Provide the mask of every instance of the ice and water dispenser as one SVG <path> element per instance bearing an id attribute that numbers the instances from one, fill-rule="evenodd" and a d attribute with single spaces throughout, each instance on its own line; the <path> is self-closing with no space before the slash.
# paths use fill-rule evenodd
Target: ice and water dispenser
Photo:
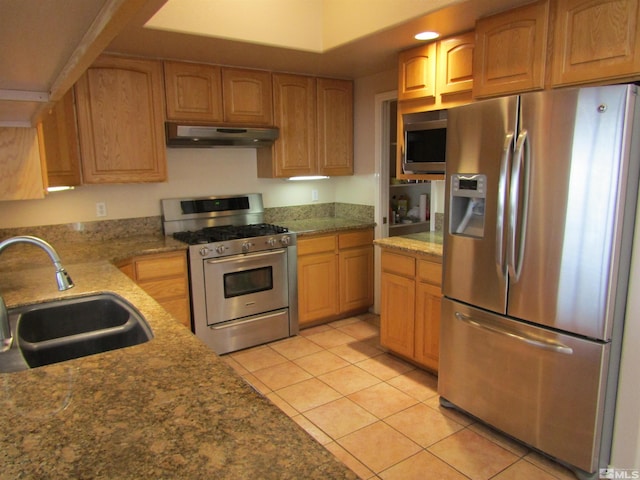
<path id="1" fill-rule="evenodd" d="M 479 238 L 484 238 L 486 186 L 486 175 L 478 174 L 454 174 L 451 176 L 450 201 L 450 234 Z"/>

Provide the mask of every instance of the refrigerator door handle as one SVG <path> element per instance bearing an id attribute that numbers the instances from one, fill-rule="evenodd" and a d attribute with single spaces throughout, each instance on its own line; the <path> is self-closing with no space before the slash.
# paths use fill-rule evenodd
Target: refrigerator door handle
<path id="1" fill-rule="evenodd" d="M 529 157 L 529 152 L 527 138 L 528 135 L 527 130 L 522 130 L 517 138 L 511 175 L 509 199 L 508 248 L 507 254 L 508 260 L 508 271 L 514 282 L 521 276 L 525 234 L 526 232 L 526 220 L 528 205 Z M 520 226 L 520 233 L 518 239 L 518 214 L 520 207 L 520 200 L 521 196 L 520 191 L 521 184 L 524 184 L 522 215 Z"/>
<path id="2" fill-rule="evenodd" d="M 572 348 L 559 342 L 548 339 L 540 338 L 533 338 L 522 333 L 511 332 L 485 323 L 481 323 L 475 320 L 470 316 L 457 311 L 454 314 L 457 319 L 474 327 L 486 330 L 496 334 L 503 335 L 516 340 L 541 349 L 548 350 L 558 353 L 570 355 L 574 353 Z"/>
<path id="3" fill-rule="evenodd" d="M 496 264 L 501 275 L 505 277 L 507 273 L 505 267 L 505 257 L 503 249 L 504 245 L 504 223 L 506 204 L 507 189 L 508 169 L 514 134 L 511 130 L 505 136 L 503 150 L 500 165 L 497 206 L 496 235 Z"/>

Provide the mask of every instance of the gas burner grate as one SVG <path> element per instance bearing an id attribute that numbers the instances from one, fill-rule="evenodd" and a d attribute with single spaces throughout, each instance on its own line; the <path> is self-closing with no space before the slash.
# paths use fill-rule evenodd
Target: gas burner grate
<path id="1" fill-rule="evenodd" d="M 288 229 L 286 227 L 265 223 L 241 225 L 231 225 L 208 227 L 195 231 L 177 232 L 173 234 L 174 238 L 189 244 L 201 244 L 213 242 L 225 241 L 278 234 L 287 233 Z"/>

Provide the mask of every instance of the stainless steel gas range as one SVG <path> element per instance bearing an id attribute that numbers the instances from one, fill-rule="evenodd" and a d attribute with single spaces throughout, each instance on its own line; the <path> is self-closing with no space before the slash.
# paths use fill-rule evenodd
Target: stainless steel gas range
<path id="1" fill-rule="evenodd" d="M 228 353 L 297 334 L 299 330 L 297 312 L 297 271 L 296 234 L 281 226 L 264 223 L 264 212 L 261 194 L 170 199 L 162 200 L 164 233 L 189 244 L 188 251 L 193 323 L 194 333 L 218 354 Z"/>

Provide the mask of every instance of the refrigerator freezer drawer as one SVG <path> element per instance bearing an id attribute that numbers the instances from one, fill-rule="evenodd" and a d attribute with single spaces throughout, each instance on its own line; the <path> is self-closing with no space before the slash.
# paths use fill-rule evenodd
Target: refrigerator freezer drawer
<path id="1" fill-rule="evenodd" d="M 596 470 L 600 449 L 602 415 L 609 350 L 609 344 L 591 341 L 534 327 L 445 299 L 442 304 L 440 363 L 438 388 L 439 394 L 454 405 L 511 436 L 564 462 L 590 472 Z"/>

